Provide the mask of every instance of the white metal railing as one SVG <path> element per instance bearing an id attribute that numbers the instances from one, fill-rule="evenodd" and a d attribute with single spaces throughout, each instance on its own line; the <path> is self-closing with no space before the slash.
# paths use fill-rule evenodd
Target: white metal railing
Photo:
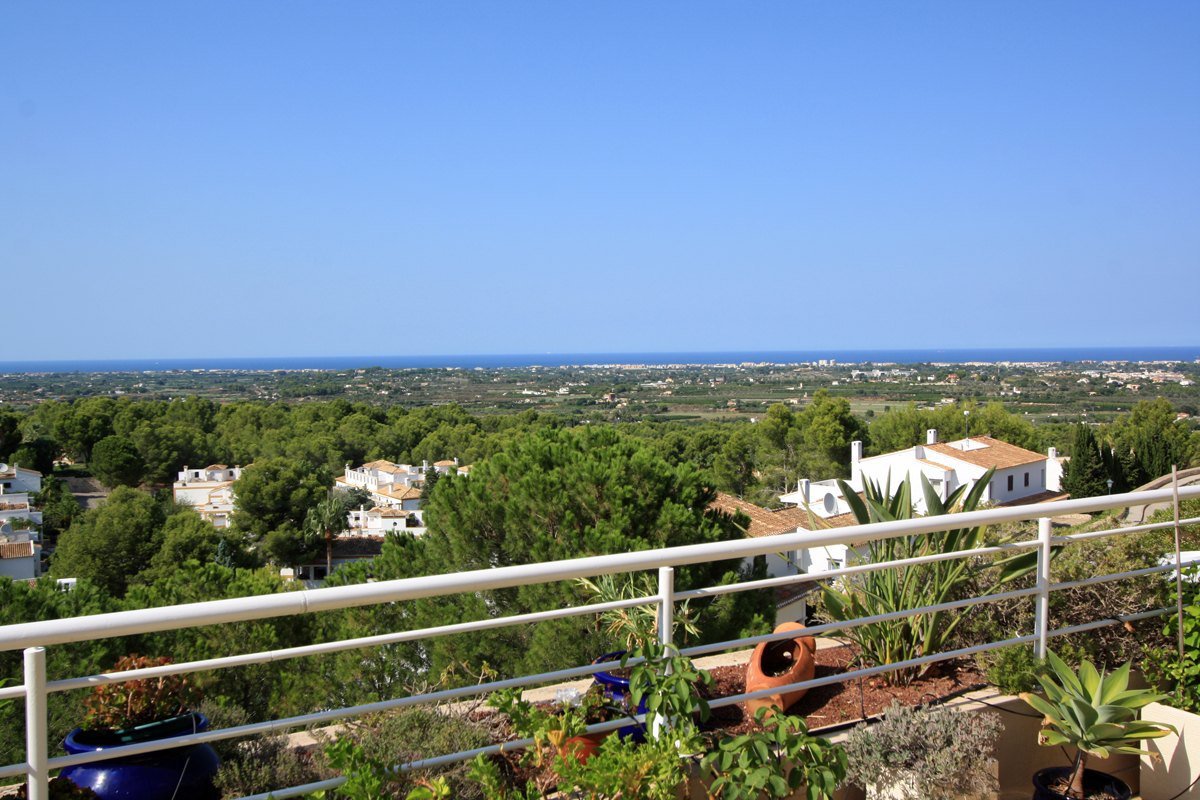
<path id="1" fill-rule="evenodd" d="M 1175 522 L 1143 524 L 1068 536 L 1053 536 L 1050 517 L 1177 500 L 1171 488 L 1158 490 L 1003 508 L 842 528 L 422 577 L 28 623 L 0 627 L 0 651 L 24 650 L 24 684 L 0 689 L 0 700 L 23 698 L 26 710 L 26 761 L 0 767 L 0 778 L 26 775 L 31 800 L 48 800 L 49 773 L 70 766 L 205 742 L 268 734 L 421 704 L 449 701 L 509 688 L 555 683 L 615 668 L 618 662 L 605 662 L 215 730 L 51 759 L 48 746 L 47 695 L 147 677 L 229 668 L 478 631 L 645 605 L 658 607 L 660 644 L 672 645 L 676 602 L 847 576 L 894 567 L 1025 550 L 1037 552 L 1036 584 L 1031 587 L 810 627 L 808 633 L 822 635 L 876 622 L 1027 597 L 1035 599 L 1035 630 L 1022 635 L 896 663 L 865 668 L 756 692 L 716 699 L 709 704 L 717 708 L 783 691 L 810 688 L 957 658 L 1010 645 L 1032 643 L 1040 656 L 1045 653 L 1049 638 L 1162 615 L 1170 609 L 1154 609 L 1053 630 L 1049 628 L 1049 597 L 1054 591 L 1174 571 L 1175 565 L 1141 568 L 1064 583 L 1051 582 L 1051 547 L 1100 538 L 1170 528 Z M 80 641 L 276 617 L 652 569 L 658 570 L 658 591 L 655 595 L 274 650 L 49 681 L 46 677 L 46 647 Z M 842 544 L 853 546 L 891 538 L 983 525 L 1037 520 L 1038 534 L 1035 539 L 972 549 L 676 592 L 673 575 L 676 566 L 746 558 L 791 550 Z M 438 767 L 488 753 L 520 749 L 530 743 L 522 739 L 397 766 L 401 769 Z M 681 653 L 693 656 L 793 638 L 794 633 L 762 635 L 686 648 Z M 344 777 L 275 790 L 269 796 L 282 799 L 341 785 Z M 1177 499 L 1200 497 L 1200 486 L 1179 488 Z M 589 726 L 594 732 L 628 725 L 626 719 Z M 245 800 L 265 800 L 266 793 Z"/>

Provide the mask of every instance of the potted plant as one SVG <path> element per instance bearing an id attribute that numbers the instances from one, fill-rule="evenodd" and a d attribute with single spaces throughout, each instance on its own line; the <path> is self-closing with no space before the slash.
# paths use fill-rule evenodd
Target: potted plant
<path id="1" fill-rule="evenodd" d="M 1170 615 L 1163 631 L 1171 645 L 1148 652 L 1144 663 L 1147 679 L 1167 695 L 1162 701 L 1149 704 L 1142 709 L 1142 719 L 1172 724 L 1181 731 L 1200 731 L 1200 570 L 1191 570 L 1180 583 L 1183 590 L 1182 619 L 1176 614 Z M 1173 734 L 1154 741 L 1146 747 L 1153 755 L 1142 757 L 1140 766 L 1141 792 L 1149 800 L 1156 798 L 1178 798 L 1182 800 L 1195 800 L 1200 797 L 1200 764 L 1194 756 L 1190 757 L 1180 735 Z M 1181 620 L 1183 645 L 1182 656 L 1178 647 Z"/>
<path id="2" fill-rule="evenodd" d="M 93 791 L 76 785 L 68 779 L 60 776 L 49 780 L 49 800 L 98 800 L 98 796 Z M 22 784 L 17 790 L 15 797 L 19 800 L 27 800 L 27 784 Z"/>
<path id="3" fill-rule="evenodd" d="M 630 692 L 630 681 L 624 666 L 631 651 L 658 640 L 658 615 L 656 606 L 649 604 L 605 611 L 600 614 L 601 632 L 624 647 L 604 654 L 593 660 L 593 664 L 621 660 L 623 668 L 619 671 L 601 671 L 593 675 L 594 680 L 615 705 L 623 706 L 628 704 L 627 698 Z M 620 580 L 613 576 L 602 576 L 593 580 L 579 579 L 577 583 L 591 595 L 593 602 L 604 603 L 651 596 L 658 592 L 652 578 L 644 573 L 625 576 Z M 685 638 L 699 633 L 699 627 L 687 601 L 678 605 L 673 621 Z M 622 735 L 640 735 L 640 726 L 631 726 L 621 731 Z M 647 709 L 640 705 L 636 712 L 645 713 Z"/>
<path id="4" fill-rule="evenodd" d="M 94 688 L 86 702 L 87 713 L 84 725 L 70 732 L 62 744 L 70 755 L 184 735 L 205 730 L 209 722 L 204 715 L 193 711 L 201 696 L 184 676 L 172 675 L 100 685 Z M 139 800 L 212 800 L 219 796 L 212 783 L 220 763 L 210 745 L 198 744 L 133 756 L 121 757 L 65 768 L 61 774 L 78 785 L 92 790 L 102 800 L 115 800 L 135 797 Z M 170 664 L 170 658 L 153 659 L 131 654 L 119 660 L 112 671 L 124 671 Z"/>
<path id="5" fill-rule="evenodd" d="M 1168 735 L 1176 729 L 1172 725 L 1136 719 L 1140 708 L 1165 697 L 1154 690 L 1129 690 L 1130 663 L 1126 663 L 1111 673 L 1100 672 L 1088 660 L 1082 660 L 1078 672 L 1072 671 L 1055 653 L 1047 652 L 1049 673 L 1038 678 L 1046 697 L 1025 693 L 1020 696 L 1045 717 L 1038 743 L 1044 746 L 1069 746 L 1077 748 L 1073 766 L 1042 769 L 1034 777 L 1034 800 L 1080 800 L 1102 797 L 1126 800 L 1132 796 L 1129 786 L 1115 776 L 1086 768 L 1088 756 L 1106 758 L 1115 753 L 1146 754 L 1136 743 Z"/>
<path id="6" fill-rule="evenodd" d="M 874 724 L 860 726 L 850 733 L 845 743 L 848 761 L 848 778 L 866 789 L 868 799 L 904 800 L 908 798 L 930 798 L 934 800 L 995 797 L 998 787 L 991 755 L 1001 727 L 998 715 L 989 713 L 959 713 L 944 707 L 907 708 L 894 701 L 882 720 Z"/>
<path id="7" fill-rule="evenodd" d="M 803 787 L 807 800 L 828 800 L 847 775 L 847 757 L 845 749 L 819 737 L 809 735 L 803 718 L 783 714 L 777 709 L 761 708 L 754 714 L 758 729 L 745 734 L 721 739 L 701 761 L 702 772 L 711 780 L 705 792 L 707 800 L 758 800 L 762 797 L 779 798 L 792 797 Z"/>

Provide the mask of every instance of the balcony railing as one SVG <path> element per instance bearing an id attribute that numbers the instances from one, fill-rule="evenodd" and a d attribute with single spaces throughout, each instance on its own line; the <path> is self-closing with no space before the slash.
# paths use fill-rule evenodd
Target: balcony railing
<path id="1" fill-rule="evenodd" d="M 1037 655 L 1044 655 L 1050 638 L 1168 614 L 1174 609 L 1162 608 L 1050 629 L 1049 600 L 1054 591 L 1177 571 L 1176 563 L 1144 567 L 1067 582 L 1052 582 L 1052 547 L 1173 527 L 1174 521 L 1136 525 L 1064 536 L 1053 535 L 1051 517 L 1200 497 L 1200 486 L 1158 490 L 994 509 L 836 529 L 583 558 L 347 586 L 316 589 L 12 625 L 0 628 L 0 651 L 24 650 L 24 684 L 0 689 L 0 700 L 24 698 L 26 713 L 26 760 L 0 767 L 0 777 L 26 776 L 31 800 L 48 800 L 50 771 L 120 756 L 141 754 L 198 743 L 283 732 L 411 706 L 455 700 L 508 688 L 558 683 L 618 667 L 618 662 L 605 662 L 357 705 L 52 759 L 49 754 L 47 695 L 137 679 L 250 665 L 506 627 L 645 605 L 657 606 L 661 644 L 672 644 L 674 605 L 685 600 L 835 578 L 894 567 L 1031 550 L 1037 553 L 1036 583 L 1030 587 L 811 627 L 807 633 L 823 636 L 865 624 L 1019 598 L 1030 598 L 1036 611 L 1033 629 L 1013 637 L 885 665 L 873 666 L 760 691 L 715 699 L 710 706 L 721 707 L 776 693 L 843 682 L 905 668 L 955 659 L 1011 645 L 1033 644 Z M 646 570 L 658 570 L 658 591 L 655 595 L 238 655 L 48 681 L 46 673 L 46 647 L 89 640 L 358 607 Z M 1028 540 L 966 550 L 684 591 L 674 589 L 674 567 L 834 545 L 860 545 L 873 541 L 967 527 L 1037 520 L 1037 536 Z M 531 741 L 522 739 L 396 766 L 400 769 L 433 768 L 471 759 L 477 755 L 524 748 Z M 792 638 L 793 633 L 754 636 L 681 649 L 685 656 L 695 656 Z M 287 798 L 341 785 L 343 777 L 298 786 L 273 789 L 269 796 Z M 589 726 L 590 731 L 612 730 L 629 723 L 625 719 Z M 267 800 L 266 792 L 242 800 Z M 1180 521 L 1180 525 L 1200 522 L 1200 517 Z M 1184 570 L 1200 561 L 1183 561 Z"/>

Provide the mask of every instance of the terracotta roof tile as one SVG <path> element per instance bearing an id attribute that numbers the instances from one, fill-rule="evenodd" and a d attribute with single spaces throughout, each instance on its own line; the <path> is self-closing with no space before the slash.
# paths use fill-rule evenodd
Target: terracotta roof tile
<path id="1" fill-rule="evenodd" d="M 34 549 L 35 545 L 31 540 L 26 542 L 0 543 L 0 559 L 12 559 L 30 557 L 34 555 Z"/>
<path id="2" fill-rule="evenodd" d="M 986 446 L 970 450 L 961 450 L 948 443 L 924 445 L 925 449 L 981 467 L 1003 469 L 1046 460 L 1047 456 L 986 436 L 976 436 L 969 441 Z"/>
<path id="3" fill-rule="evenodd" d="M 732 514 L 738 512 L 745 514 L 751 521 L 746 530 L 747 537 L 755 538 L 794 531 L 809 518 L 806 512 L 796 507 L 789 507 L 773 511 L 742 500 L 732 495 L 719 492 L 715 500 L 709 504 L 709 507 Z"/>

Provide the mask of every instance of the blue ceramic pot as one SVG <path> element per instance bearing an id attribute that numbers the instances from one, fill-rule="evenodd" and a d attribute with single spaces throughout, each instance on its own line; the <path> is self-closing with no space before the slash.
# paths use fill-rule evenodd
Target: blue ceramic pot
<path id="1" fill-rule="evenodd" d="M 630 706 L 630 679 L 617 676 L 605 671 L 593 673 L 593 680 L 600 685 L 605 696 L 617 706 L 628 710 Z M 644 740 L 645 727 L 640 722 L 617 729 L 617 734 L 623 738 L 632 737 L 634 741 L 640 742 Z M 609 661 L 619 661 L 626 651 L 617 651 L 605 654 L 593 660 L 593 664 Z M 644 697 L 639 704 L 636 713 L 645 713 L 647 709 Z"/>
<path id="2" fill-rule="evenodd" d="M 103 800 L 218 800 L 219 794 L 212 784 L 220 763 L 217 755 L 208 744 L 197 744 L 135 756 L 117 758 L 66 768 L 60 773 L 79 786 L 91 789 Z M 86 731 L 76 727 L 64 740 L 63 745 L 69 754 L 88 753 L 119 746 L 154 741 L 203 731 L 208 728 L 208 719 L 200 713 L 192 713 L 119 731 Z"/>

